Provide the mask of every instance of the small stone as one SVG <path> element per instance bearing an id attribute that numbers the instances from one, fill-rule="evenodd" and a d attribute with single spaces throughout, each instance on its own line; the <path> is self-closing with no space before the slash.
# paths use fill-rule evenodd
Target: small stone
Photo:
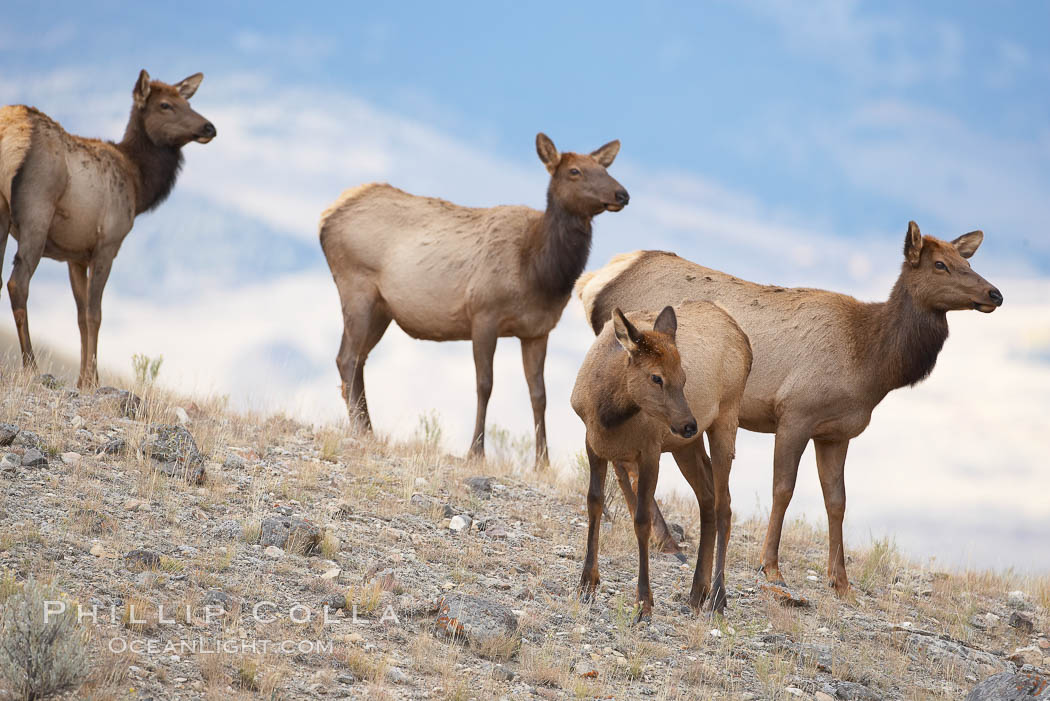
<path id="1" fill-rule="evenodd" d="M 287 516 L 265 518 L 261 523 L 259 544 L 265 546 L 275 546 L 287 549 L 291 548 L 300 554 L 310 554 L 315 552 L 319 549 L 321 538 L 320 528 L 308 521 Z"/>
<path id="2" fill-rule="evenodd" d="M 214 530 L 215 535 L 218 539 L 227 541 L 232 540 L 241 540 L 244 536 L 244 529 L 241 523 L 235 520 L 229 519 L 219 523 Z"/>
<path id="3" fill-rule="evenodd" d="M 190 418 L 186 410 L 181 407 L 175 407 L 173 411 L 179 424 L 184 426 L 190 424 Z"/>
<path id="4" fill-rule="evenodd" d="M 450 521 L 449 526 L 450 530 L 457 533 L 461 532 L 470 528 L 472 521 L 470 517 L 462 514 L 453 517 Z"/>
<path id="5" fill-rule="evenodd" d="M 817 582 L 819 581 L 819 577 L 815 575 L 807 575 L 806 579 L 809 581 L 813 582 Z"/>
<path id="6" fill-rule="evenodd" d="M 85 424 L 85 419 L 79 415 L 74 415 L 70 422 L 70 426 L 74 429 L 78 429 L 82 428 Z"/>
<path id="7" fill-rule="evenodd" d="M 997 625 L 1000 621 L 1000 617 L 993 613 L 986 613 L 984 617 L 984 623 L 989 627 L 993 627 Z"/>
<path id="8" fill-rule="evenodd" d="M 61 383 L 53 374 L 45 373 L 36 377 L 37 381 L 47 389 L 56 390 L 61 388 Z"/>
<path id="9" fill-rule="evenodd" d="M 267 546 L 264 550 L 264 555 L 270 558 L 275 559 L 280 559 L 285 555 L 284 550 L 279 547 L 270 545 L 272 546 Z"/>
<path id="10" fill-rule="evenodd" d="M 109 455 L 118 455 L 124 453 L 127 446 L 125 438 L 116 437 L 109 440 L 104 444 L 100 450 L 101 453 Z"/>
<path id="11" fill-rule="evenodd" d="M 152 424 L 140 445 L 141 452 L 147 457 L 163 472 L 171 477 L 181 477 L 191 484 L 202 484 L 205 478 L 205 462 L 191 434 L 183 426 Z"/>
<path id="12" fill-rule="evenodd" d="M 346 639 L 348 643 L 357 644 L 364 642 L 364 638 L 362 634 L 356 632 L 349 634 Z"/>
<path id="13" fill-rule="evenodd" d="M 574 666 L 573 671 L 576 676 L 583 678 L 589 678 L 593 679 L 599 677 L 599 671 L 592 661 L 585 659 L 581 659 Z"/>
<path id="14" fill-rule="evenodd" d="M 337 567 L 328 569 L 329 570 L 320 575 L 320 579 L 325 580 L 332 580 L 338 577 L 341 573 L 341 569 Z"/>
<path id="15" fill-rule="evenodd" d="M 78 453 L 69 451 L 71 452 L 65 452 L 60 455 L 61 461 L 66 465 L 73 467 L 77 466 L 80 462 L 82 456 Z"/>
<path id="16" fill-rule="evenodd" d="M 340 591 L 339 593 L 331 594 L 322 599 L 321 606 L 333 611 L 347 608 L 346 594 Z"/>
<path id="17" fill-rule="evenodd" d="M 1026 593 L 1020 590 L 1009 591 L 1007 596 L 1008 604 L 1013 608 L 1019 609 L 1024 607 L 1026 603 Z"/>
<path id="18" fill-rule="evenodd" d="M 805 693 L 800 689 L 793 687 L 788 686 L 784 688 L 785 692 L 792 696 L 799 697 L 804 697 Z"/>
<path id="19" fill-rule="evenodd" d="M 91 555 L 102 558 L 111 558 L 114 556 L 109 552 L 107 551 L 105 547 L 100 544 L 96 544 L 91 547 L 89 551 Z"/>
<path id="20" fill-rule="evenodd" d="M 147 503 L 139 499 L 133 498 L 129 498 L 123 505 L 125 510 L 133 512 L 138 511 Z"/>
<path id="21" fill-rule="evenodd" d="M 126 567 L 130 570 L 154 570 L 159 568 L 161 561 L 160 556 L 156 553 L 152 551 L 143 549 L 136 549 L 128 552 L 125 556 L 125 561 Z"/>
<path id="22" fill-rule="evenodd" d="M 138 587 L 145 589 L 152 588 L 158 580 L 158 576 L 153 572 L 142 572 L 135 576 L 135 582 Z"/>
<path id="23" fill-rule="evenodd" d="M 19 432 L 19 427 L 15 425 L 7 423 L 0 423 L 0 446 L 6 446 L 12 443 Z"/>
<path id="24" fill-rule="evenodd" d="M 23 467 L 43 467 L 48 465 L 47 457 L 36 448 L 30 448 L 25 451 L 22 457 L 21 463 Z"/>
<path id="25" fill-rule="evenodd" d="M 26 430 L 21 430 L 17 435 L 14 442 L 16 445 L 20 445 L 26 448 L 38 448 L 41 443 L 40 437 L 34 432 Z"/>
<path id="26" fill-rule="evenodd" d="M 218 607 L 227 612 L 231 611 L 235 604 L 233 597 L 221 590 L 209 590 L 202 599 L 203 606 L 209 606 Z"/>
<path id="27" fill-rule="evenodd" d="M 453 593 L 442 596 L 438 601 L 436 627 L 442 633 L 464 640 L 479 655 L 495 659 L 507 659 L 516 654 L 521 642 L 518 620 L 509 608 L 493 600 L 466 594 Z"/>
<path id="28" fill-rule="evenodd" d="M 414 481 L 414 486 L 418 488 L 422 488 L 427 486 L 428 482 L 425 477 L 416 477 Z"/>
<path id="29" fill-rule="evenodd" d="M 482 499 L 490 499 L 492 492 L 493 477 L 476 476 L 468 479 L 464 482 L 475 496 Z"/>
<path id="30" fill-rule="evenodd" d="M 223 468 L 227 470 L 237 470 L 244 469 L 246 465 L 246 460 L 241 456 L 231 452 L 227 454 L 223 463 Z"/>
<path id="31" fill-rule="evenodd" d="M 1039 648 L 1043 650 L 1050 650 L 1050 640 L 1044 639 L 1046 638 L 1041 638 L 1037 643 Z"/>
<path id="32" fill-rule="evenodd" d="M 716 628 L 714 629 L 709 630 L 709 635 L 712 637 L 717 638 L 721 638 L 723 635 L 722 631 Z"/>
<path id="33" fill-rule="evenodd" d="M 13 472 L 17 471 L 17 468 L 21 466 L 21 456 L 13 453 L 7 453 L 0 460 L 0 470 L 7 472 Z"/>
<path id="34" fill-rule="evenodd" d="M 133 419 L 136 418 L 141 407 L 142 401 L 138 396 L 126 390 L 122 390 L 109 386 L 103 386 L 96 390 L 95 395 L 101 399 L 113 402 L 122 416 Z"/>
<path id="35" fill-rule="evenodd" d="M 814 694 L 815 701 L 835 701 L 834 697 L 822 691 L 816 691 Z"/>
<path id="36" fill-rule="evenodd" d="M 500 664 L 498 664 L 493 667 L 492 673 L 492 677 L 497 680 L 511 682 L 515 677 L 515 673 L 511 670 Z"/>
<path id="37" fill-rule="evenodd" d="M 392 683 L 397 684 L 403 684 L 409 681 L 409 678 L 406 673 L 397 667 L 389 667 L 386 672 L 386 679 Z"/>
<path id="38" fill-rule="evenodd" d="M 1030 633 L 1034 631 L 1034 624 L 1033 620 L 1029 615 L 1016 611 L 1011 613 L 1009 620 L 1009 625 L 1014 628 L 1026 633 Z"/>

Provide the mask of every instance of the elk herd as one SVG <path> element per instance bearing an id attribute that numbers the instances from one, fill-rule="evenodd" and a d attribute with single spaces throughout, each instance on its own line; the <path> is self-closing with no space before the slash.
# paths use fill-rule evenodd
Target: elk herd
<path id="1" fill-rule="evenodd" d="M 778 556 L 783 523 L 803 450 L 812 439 L 828 520 L 828 583 L 841 595 L 849 590 L 841 533 L 846 501 L 844 467 L 849 442 L 867 427 L 874 407 L 893 389 L 918 383 L 931 372 L 948 333 L 947 311 L 970 309 L 990 313 L 1003 303 L 1003 295 L 969 266 L 984 234 L 975 230 L 948 242 L 921 234 L 915 222 L 908 223 L 899 277 L 885 302 L 863 303 L 843 293 L 754 283 L 659 250 L 620 254 L 597 272 L 585 273 L 595 215 L 622 210 L 630 200 L 627 190 L 608 173 L 621 145 L 614 140 L 587 154 L 560 152 L 542 132 L 536 136 L 536 152 L 550 176 L 544 212 L 521 206 L 470 208 L 373 182 L 348 189 L 320 216 L 319 238 L 340 298 L 344 328 L 336 361 L 351 422 L 360 430 L 372 430 L 364 386 L 364 363 L 392 321 L 414 339 L 472 341 L 478 404 L 470 454 L 483 457 L 486 413 L 493 382 L 493 357 L 498 337 L 518 336 L 534 420 L 536 465 L 547 462 L 544 369 L 548 338 L 575 289 L 596 337 L 579 370 L 570 403 L 586 428 L 585 450 L 590 469 L 586 555 L 578 593 L 591 598 L 599 584 L 597 552 L 608 462 L 613 468 L 633 518 L 639 553 L 637 598 L 640 617 L 649 616 L 653 605 L 648 570 L 651 537 L 667 552 L 679 552 L 654 499 L 661 453 L 670 452 L 696 497 L 700 513 L 700 542 L 688 605 L 722 613 L 726 603 L 725 566 L 731 520 L 729 478 L 738 428 L 775 434 L 772 504 L 761 567 L 769 582 L 782 582 Z M 67 262 L 81 339 L 80 388 L 96 385 L 102 294 L 117 252 L 138 214 L 159 206 L 173 188 L 188 142 L 209 143 L 217 129 L 188 104 L 204 77 L 198 73 L 170 86 L 142 71 L 135 83 L 125 136 L 117 143 L 74 136 L 36 108 L 19 105 L 0 108 L 0 262 L 10 235 L 19 243 L 7 287 L 25 369 L 35 368 L 27 311 L 30 280 L 42 256 Z"/>

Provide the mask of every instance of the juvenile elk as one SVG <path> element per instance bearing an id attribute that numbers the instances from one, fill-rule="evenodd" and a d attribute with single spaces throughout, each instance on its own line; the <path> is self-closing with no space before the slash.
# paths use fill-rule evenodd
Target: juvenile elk
<path id="1" fill-rule="evenodd" d="M 1002 293 L 970 268 L 969 260 L 984 239 L 979 230 L 947 242 L 921 234 L 916 223 L 910 221 L 904 244 L 904 263 L 887 302 L 863 304 L 850 296 L 816 289 L 787 288 L 754 284 L 661 251 L 640 251 L 615 257 L 603 270 L 582 277 L 576 286 L 596 334 L 613 308 L 646 309 L 657 303 L 710 299 L 725 307 L 748 335 L 754 352 L 754 363 L 743 398 L 739 425 L 748 430 L 775 434 L 773 500 L 763 554 L 763 570 L 769 581 L 782 583 L 778 557 L 783 520 L 794 489 L 800 457 L 809 441 L 814 440 L 818 471 L 829 523 L 828 581 L 841 596 L 849 590 L 841 533 L 846 501 L 844 467 L 848 443 L 868 426 L 873 408 L 892 390 L 920 382 L 931 372 L 948 333 L 947 311 L 973 309 L 989 314 L 1003 303 Z"/>
<path id="2" fill-rule="evenodd" d="M 191 108 L 188 101 L 204 78 L 200 72 L 172 85 L 152 80 L 143 69 L 133 89 L 133 104 L 123 139 L 118 144 L 70 135 L 60 125 L 34 108 L 21 105 L 0 108 L 0 261 L 9 232 L 19 243 L 8 287 L 25 369 L 36 369 L 27 319 L 28 284 L 42 256 L 67 262 L 81 337 L 81 362 L 78 386 L 83 388 L 97 384 L 97 348 L 102 296 L 114 259 L 136 216 L 159 205 L 170 194 L 182 162 L 182 147 L 192 141 L 207 143 L 217 135 L 214 126 Z"/>
<path id="3" fill-rule="evenodd" d="M 593 217 L 604 211 L 619 211 L 629 202 L 628 192 L 606 172 L 620 149 L 618 140 L 606 144 L 590 154 L 560 153 L 543 133 L 536 135 L 537 153 L 551 175 L 544 213 L 521 205 L 470 209 L 438 199 L 415 196 L 385 184 L 366 184 L 345 191 L 321 217 L 320 242 L 340 294 L 344 327 L 337 363 L 351 420 L 371 431 L 364 386 L 364 365 L 369 352 L 378 343 L 392 319 L 413 338 L 440 341 L 471 339 L 477 378 L 477 410 L 471 453 L 483 456 L 486 412 L 493 382 L 493 357 L 498 337 L 515 336 L 521 339 L 522 357 L 533 408 L 537 466 L 546 462 L 544 365 L 548 335 L 558 321 L 589 255 Z"/>
<path id="4" fill-rule="evenodd" d="M 697 611 L 710 593 L 712 611 L 723 613 L 726 599 L 724 572 L 731 517 L 729 475 L 734 454 L 740 404 L 751 363 L 751 349 L 746 335 L 725 311 L 707 302 L 679 304 L 678 312 L 668 305 L 658 316 L 640 311 L 626 316 L 617 308 L 612 310 L 611 322 L 604 325 L 581 366 L 570 402 L 586 426 L 586 448 L 590 469 L 587 551 L 579 588 L 584 599 L 592 598 L 599 583 L 597 561 L 599 529 L 608 461 L 613 461 L 622 487 L 630 469 L 638 474 L 638 497 L 625 488 L 626 501 L 633 515 L 639 553 L 638 597 L 640 618 L 650 616 L 653 604 L 648 569 L 650 527 L 661 452 L 671 452 L 696 496 L 701 514 L 701 539 L 688 604 Z M 713 458 L 707 462 L 701 435 L 707 431 Z M 712 561 L 717 543 L 714 582 L 712 590 Z"/>

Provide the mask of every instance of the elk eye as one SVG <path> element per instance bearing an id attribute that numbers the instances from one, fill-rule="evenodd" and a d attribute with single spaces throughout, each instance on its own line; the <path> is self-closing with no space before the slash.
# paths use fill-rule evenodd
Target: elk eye
<path id="1" fill-rule="evenodd" d="M 162 102 L 159 107 L 163 110 L 169 110 L 173 109 L 171 104 L 166 102 Z"/>
<path id="2" fill-rule="evenodd" d="M 939 270 L 942 270 L 947 271 L 947 266 L 941 261 L 937 261 L 934 263 L 934 267 Z"/>
<path id="3" fill-rule="evenodd" d="M 581 174 L 581 172 L 577 167 L 576 169 L 575 167 L 570 169 L 569 173 L 571 174 L 569 175 L 577 176 Z"/>
<path id="4" fill-rule="evenodd" d="M 663 381 L 661 377 L 655 374 L 651 376 L 652 383 L 653 382 L 658 385 L 662 385 Z"/>

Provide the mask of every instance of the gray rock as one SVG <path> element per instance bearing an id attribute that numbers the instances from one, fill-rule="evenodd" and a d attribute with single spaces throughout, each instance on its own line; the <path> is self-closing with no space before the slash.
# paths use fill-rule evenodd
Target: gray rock
<path id="1" fill-rule="evenodd" d="M 520 646 L 521 640 L 517 619 L 509 608 L 497 602 L 480 597 L 458 593 L 450 593 L 439 600 L 436 621 L 437 632 L 465 641 L 478 655 L 495 659 L 508 659 L 515 654 Z"/>
<path id="2" fill-rule="evenodd" d="M 110 455 L 118 455 L 124 453 L 127 447 L 126 440 L 120 437 L 109 439 L 101 448 L 100 453 Z"/>
<path id="3" fill-rule="evenodd" d="M 218 590 L 209 590 L 202 599 L 203 606 L 209 606 L 218 607 L 227 612 L 232 611 L 235 604 L 234 598 L 225 592 Z"/>
<path id="4" fill-rule="evenodd" d="M 1011 613 L 1009 620 L 1009 625 L 1014 628 L 1026 633 L 1030 633 L 1034 631 L 1034 621 L 1029 615 L 1016 611 Z"/>
<path id="5" fill-rule="evenodd" d="M 676 542 L 680 543 L 686 539 L 684 527 L 677 523 L 671 522 L 667 523 L 668 529 Z"/>
<path id="6" fill-rule="evenodd" d="M 837 680 L 832 683 L 827 683 L 823 685 L 823 692 L 835 698 L 845 701 L 880 701 L 881 696 L 866 686 L 857 682 L 843 681 Z"/>
<path id="7" fill-rule="evenodd" d="M 228 453 L 223 463 L 223 468 L 229 470 L 237 470 L 242 469 L 246 466 L 246 462 L 244 458 L 234 453 Z"/>
<path id="8" fill-rule="evenodd" d="M 454 532 L 458 533 L 469 529 L 471 525 L 472 521 L 470 517 L 462 514 L 461 515 L 457 515 L 452 518 L 449 525 L 449 529 Z"/>
<path id="9" fill-rule="evenodd" d="M 25 467 L 44 467 L 48 465 L 48 461 L 46 457 L 42 452 L 35 448 L 31 448 L 26 450 L 21 459 L 21 465 Z"/>
<path id="10" fill-rule="evenodd" d="M 499 664 L 493 666 L 492 677 L 497 680 L 511 682 L 515 677 L 515 673 L 503 665 Z"/>
<path id="11" fill-rule="evenodd" d="M 337 592 L 324 597 L 321 602 L 322 607 L 327 606 L 332 611 L 347 608 L 346 592 Z"/>
<path id="12" fill-rule="evenodd" d="M 19 432 L 19 427 L 13 424 L 5 423 L 0 423 L 0 446 L 7 446 L 12 443 Z"/>
<path id="13" fill-rule="evenodd" d="M 464 482 L 475 496 L 482 499 L 490 499 L 492 492 L 493 477 L 475 476 L 468 479 Z"/>
<path id="14" fill-rule="evenodd" d="M 16 472 L 21 464 L 21 456 L 13 453 L 7 453 L 0 460 L 0 471 L 9 472 Z"/>
<path id="15" fill-rule="evenodd" d="M 397 684 L 403 684 L 409 681 L 408 675 L 403 671 L 397 667 L 389 667 L 386 672 L 386 679 L 392 683 Z"/>
<path id="16" fill-rule="evenodd" d="M 971 674 L 978 675 L 982 674 L 982 667 L 986 665 L 993 669 L 1011 671 L 1016 670 L 1013 664 L 987 652 L 970 647 L 958 642 L 928 635 L 914 633 L 907 636 L 906 647 L 916 659 L 922 656 L 932 660 L 939 661 L 945 665 L 963 669 Z"/>
<path id="17" fill-rule="evenodd" d="M 977 685 L 966 697 L 966 701 L 1029 701 L 1035 699 L 1043 701 L 1050 700 L 1050 679 L 1039 674 L 1031 673 L 1001 673 L 986 678 Z"/>
<path id="18" fill-rule="evenodd" d="M 244 529 L 242 524 L 238 521 L 232 520 L 225 520 L 219 523 L 214 530 L 215 536 L 221 540 L 232 540 L 236 541 L 244 538 Z"/>
<path id="19" fill-rule="evenodd" d="M 274 546 L 286 549 L 291 548 L 302 554 L 309 554 L 316 551 L 319 547 L 321 536 L 320 528 L 307 521 L 287 516 L 280 516 L 263 519 L 260 529 L 259 546 Z"/>
<path id="20" fill-rule="evenodd" d="M 109 386 L 105 386 L 97 389 L 94 395 L 101 399 L 113 402 L 122 416 L 133 419 L 137 417 L 141 408 L 142 400 L 136 395 L 126 390 L 122 390 Z"/>
<path id="21" fill-rule="evenodd" d="M 143 549 L 136 549 L 128 552 L 125 556 L 125 564 L 128 569 L 133 571 L 142 570 L 154 570 L 159 568 L 161 563 L 160 555 L 152 551 Z"/>
<path id="22" fill-rule="evenodd" d="M 53 374 L 45 373 L 37 376 L 36 380 L 47 389 L 56 390 L 61 388 L 61 383 Z"/>
<path id="23" fill-rule="evenodd" d="M 31 431 L 25 430 L 21 430 L 17 435 L 14 442 L 16 444 L 28 448 L 38 448 L 41 444 L 41 440 L 38 435 Z"/>
<path id="24" fill-rule="evenodd" d="M 139 446 L 145 456 L 151 459 L 160 470 L 171 477 L 181 477 L 191 484 L 201 484 L 205 477 L 205 462 L 192 436 L 184 427 L 171 425 L 152 424 Z"/>
<path id="25" fill-rule="evenodd" d="M 78 441 L 82 443 L 88 443 L 93 440 L 93 436 L 91 432 L 85 429 L 77 429 L 74 433 L 74 438 Z"/>

